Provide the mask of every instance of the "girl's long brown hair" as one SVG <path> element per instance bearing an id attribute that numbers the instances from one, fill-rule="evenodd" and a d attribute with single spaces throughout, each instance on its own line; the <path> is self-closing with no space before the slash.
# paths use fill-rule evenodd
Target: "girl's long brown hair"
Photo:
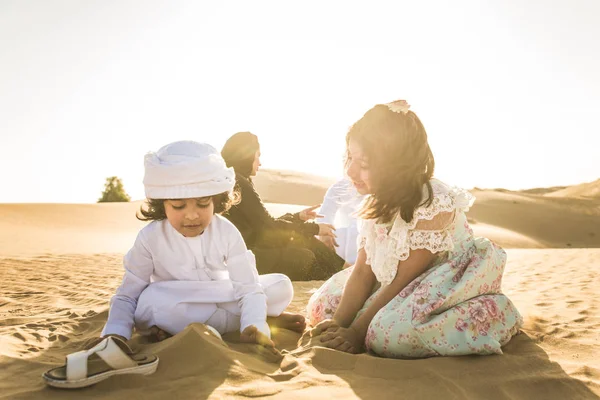
<path id="1" fill-rule="evenodd" d="M 430 181 L 434 173 L 435 161 L 428 143 L 426 131 L 416 114 L 411 111 L 404 113 L 393 112 L 385 105 L 376 105 L 351 127 L 346 138 L 347 146 L 351 139 L 359 145 L 367 159 L 371 184 L 372 194 L 360 212 L 361 217 L 367 219 L 376 219 L 382 223 L 390 222 L 399 212 L 402 219 L 408 223 L 412 221 L 415 209 L 422 205 L 429 206 L 433 200 L 433 191 Z M 427 187 L 427 197 L 423 199 L 423 186 Z"/>

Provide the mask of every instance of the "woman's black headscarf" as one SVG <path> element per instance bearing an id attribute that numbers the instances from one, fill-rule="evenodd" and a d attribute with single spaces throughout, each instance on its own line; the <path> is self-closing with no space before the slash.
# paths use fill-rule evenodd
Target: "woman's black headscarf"
<path id="1" fill-rule="evenodd" d="M 249 132 L 238 132 L 228 139 L 222 149 L 221 154 L 228 167 L 233 167 L 236 173 L 248 178 L 252 171 L 252 167 L 255 157 L 256 152 L 259 150 L 259 144 L 257 136 Z"/>

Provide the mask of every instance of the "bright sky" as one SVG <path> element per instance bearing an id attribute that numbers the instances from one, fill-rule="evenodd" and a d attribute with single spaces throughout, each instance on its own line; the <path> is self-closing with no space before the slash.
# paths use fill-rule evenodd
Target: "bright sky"
<path id="1" fill-rule="evenodd" d="M 179 139 L 206 141 L 220 148 L 229 135 L 244 129 L 256 133 L 262 145 L 263 167 L 303 171 L 328 176 L 340 176 L 345 134 L 349 126 L 374 104 L 406 98 L 426 126 L 437 164 L 436 176 L 458 186 L 521 188 L 573 184 L 600 179 L 600 4 L 597 0 L 411 1 L 203 1 L 51 1 L 3 0 L 0 7 L 0 202 L 96 202 L 107 176 L 119 175 L 133 199 L 143 199 L 143 154 Z"/>

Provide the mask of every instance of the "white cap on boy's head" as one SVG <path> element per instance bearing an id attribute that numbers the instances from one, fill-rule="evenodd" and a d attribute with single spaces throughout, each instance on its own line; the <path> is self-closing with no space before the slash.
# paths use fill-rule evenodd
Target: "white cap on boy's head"
<path id="1" fill-rule="evenodd" d="M 232 190 L 235 184 L 235 174 L 233 168 L 227 168 L 225 162 L 217 150 L 209 144 L 190 141 L 179 141 L 168 144 L 157 151 L 146 154 L 144 160 L 145 168 L 144 183 L 146 197 L 150 199 L 180 199 L 212 196 Z"/>

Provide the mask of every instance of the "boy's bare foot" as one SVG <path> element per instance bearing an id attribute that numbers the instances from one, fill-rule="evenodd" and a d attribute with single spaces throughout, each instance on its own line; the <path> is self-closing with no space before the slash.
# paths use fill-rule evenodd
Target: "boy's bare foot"
<path id="1" fill-rule="evenodd" d="M 295 314 L 286 312 L 284 312 L 277 317 L 268 317 L 267 322 L 270 326 L 290 330 L 301 333 L 305 330 L 306 324 L 305 317 L 299 314 Z"/>
<path id="2" fill-rule="evenodd" d="M 255 326 L 251 325 L 246 328 L 241 332 L 240 337 L 240 341 L 246 343 L 254 343 L 259 345 L 258 352 L 270 361 L 273 362 L 279 362 L 283 356 L 282 355 L 279 350 L 276 349 L 273 341 L 263 333 L 258 330 Z"/>
<path id="3" fill-rule="evenodd" d="M 172 337 L 172 335 L 156 326 L 152 326 L 150 329 L 150 333 L 149 337 L 151 342 L 159 342 L 167 339 L 171 337 Z"/>

